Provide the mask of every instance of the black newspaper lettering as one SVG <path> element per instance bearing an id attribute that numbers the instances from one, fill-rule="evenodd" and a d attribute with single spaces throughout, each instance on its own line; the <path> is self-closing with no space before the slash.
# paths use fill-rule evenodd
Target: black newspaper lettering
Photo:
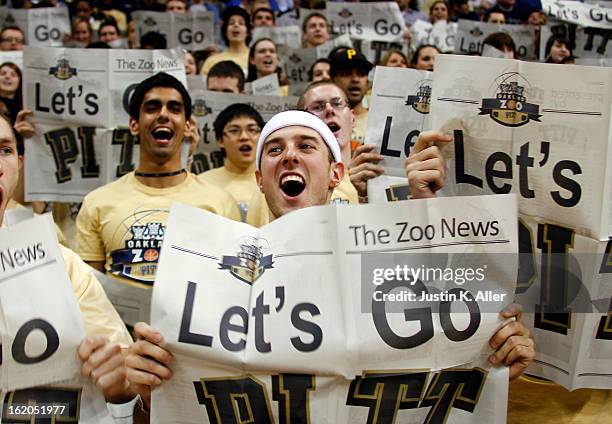
<path id="1" fill-rule="evenodd" d="M 81 388 L 36 387 L 6 393 L 2 407 L 2 422 L 14 424 L 49 424 L 57 422 L 65 422 L 78 423 L 80 414 Z M 59 414 L 62 409 L 58 409 L 58 414 L 51 416 L 30 415 L 16 414 L 10 414 L 11 410 L 18 406 L 34 406 L 38 404 L 65 406 L 63 413 Z"/>
<path id="2" fill-rule="evenodd" d="M 203 379 L 194 382 L 195 389 L 199 404 L 205 406 L 208 418 L 211 424 L 227 424 L 246 423 L 269 424 L 273 423 L 273 416 L 265 385 L 250 375 L 236 378 L 222 379 Z"/>
<path id="3" fill-rule="evenodd" d="M 390 115 L 386 118 L 382 141 L 380 154 L 384 156 L 397 157 L 401 157 L 401 151 L 388 148 L 390 132 L 392 122 L 392 118 Z"/>
<path id="4" fill-rule="evenodd" d="M 519 250 L 519 266 L 517 278 L 516 294 L 520 294 L 526 292 L 533 283 L 536 276 L 536 266 L 534 257 L 533 238 L 530 228 L 526 223 L 519 219 L 518 228 Z"/>
<path id="5" fill-rule="evenodd" d="M 300 374 L 281 374 L 272 376 L 272 396 L 274 401 L 278 402 L 279 414 L 279 424 L 310 424 L 310 392 L 316 389 L 316 379 L 314 375 Z"/>
<path id="6" fill-rule="evenodd" d="M 489 186 L 493 193 L 498 194 L 506 194 L 510 192 L 512 187 L 511 184 L 503 184 L 497 185 L 497 181 L 496 178 L 510 180 L 512 179 L 512 158 L 505 153 L 501 152 L 495 152 L 486 160 L 485 171 L 486 178 Z M 502 164 L 503 169 L 499 169 L 498 163 Z"/>
<path id="7" fill-rule="evenodd" d="M 118 128 L 113 130 L 112 139 L 112 145 L 121 145 L 120 160 L 116 168 L 116 177 L 118 178 L 130 172 L 134 171 L 136 165 L 133 163 L 134 145 L 139 143 L 138 142 L 137 138 L 131 135 L 130 131 L 126 128 Z"/>
<path id="8" fill-rule="evenodd" d="M 519 155 L 517 155 L 516 159 L 516 163 L 519 168 L 519 190 L 521 194 L 524 198 L 535 198 L 535 192 L 529 186 L 529 173 L 528 168 L 534 167 L 534 158 L 529 155 L 529 143 L 526 143 L 521 146 Z"/>
<path id="9" fill-rule="evenodd" d="M 178 341 L 181 342 L 210 347 L 213 341 L 213 337 L 206 335 L 194 333 L 190 331 L 191 324 L 194 305 L 194 302 L 197 285 L 196 283 L 189 281 L 188 284 L 183 313 L 182 315 L 181 324 L 179 332 Z"/>
<path id="10" fill-rule="evenodd" d="M 612 36 L 612 30 L 607 29 L 593 28 L 585 28 L 584 32 L 587 36 L 587 40 L 584 47 L 584 51 L 592 51 L 594 46 L 594 37 L 599 35 L 602 39 L 596 50 L 597 53 L 601 55 L 605 55 L 607 43 Z"/>
<path id="11" fill-rule="evenodd" d="M 385 371 L 381 372 L 364 371 L 362 376 L 358 376 L 351 382 L 347 397 L 346 405 L 365 407 L 369 408 L 367 424 L 395 424 L 398 410 L 412 409 L 417 408 L 423 397 L 428 371 L 419 372 L 398 370 L 394 372 Z"/>
<path id="12" fill-rule="evenodd" d="M 466 340 L 476 333 L 479 327 L 481 320 L 480 308 L 478 304 L 471 293 L 463 288 L 456 287 L 448 290 L 448 294 L 455 294 L 457 298 L 462 299 L 460 293 L 465 292 L 465 298 L 469 300 L 464 302 L 468 308 L 470 316 L 470 324 L 463 330 L 457 330 L 452 321 L 451 314 L 451 307 L 452 301 L 444 301 L 440 303 L 439 312 L 440 320 L 442 328 L 446 336 L 449 340 L 457 342 Z"/>
<path id="13" fill-rule="evenodd" d="M 575 176 L 583 173 L 578 163 L 570 160 L 562 160 L 556 164 L 553 170 L 553 179 L 557 185 L 558 185 L 571 193 L 571 197 L 567 198 L 563 197 L 559 191 L 551 191 L 551 196 L 556 203 L 564 207 L 572 207 L 576 205 L 580 202 L 582 192 L 581 187 L 576 181 L 563 175 L 563 170 L 570 170 Z"/>
<path id="14" fill-rule="evenodd" d="M 569 274 L 568 265 L 569 257 L 568 253 L 574 242 L 574 230 L 550 224 L 538 224 L 538 230 L 537 247 L 542 251 L 541 266 L 541 293 L 540 304 L 536 304 L 534 327 L 565 335 L 571 326 L 571 311 L 567 308 L 568 300 L 568 282 Z"/>
<path id="15" fill-rule="evenodd" d="M 41 362 L 52 356 L 59 349 L 59 336 L 56 330 L 48 321 L 41 319 L 32 319 L 21 326 L 17 332 L 13 341 L 11 352 L 15 361 L 22 364 L 33 364 Z M 25 352 L 25 347 L 28 336 L 35 330 L 39 330 L 45 335 L 46 341 L 46 347 L 43 352 L 36 356 L 30 356 Z"/>
<path id="16" fill-rule="evenodd" d="M 96 178 L 100 176 L 100 169 L 96 160 L 94 143 L 95 139 L 95 127 L 78 127 L 78 136 L 81 143 L 82 164 L 81 171 L 82 178 Z"/>
<path id="17" fill-rule="evenodd" d="M 607 340 L 612 340 L 612 298 L 611 298 L 608 310 L 608 314 L 601 317 L 596 335 L 596 339 Z M 612 239 L 610 239 L 607 244 L 600 268 L 599 273 L 602 274 L 612 274 Z"/>
<path id="18" fill-rule="evenodd" d="M 442 424 L 446 423 L 452 408 L 460 409 L 467 412 L 473 413 L 478 402 L 483 387 L 487 377 L 487 372 L 479 368 L 471 369 L 456 369 L 444 370 L 436 374 L 428 386 L 424 400 L 421 402 L 420 407 L 432 406 L 424 422 L 426 424 Z"/>
<path id="19" fill-rule="evenodd" d="M 78 154 L 78 149 L 75 137 L 73 132 L 70 128 L 67 127 L 47 132 L 44 136 L 47 144 L 51 147 L 56 167 L 55 177 L 58 183 L 63 183 L 71 180 L 72 176 L 69 164 L 73 163 L 76 161 Z"/>
<path id="20" fill-rule="evenodd" d="M 482 189 L 483 185 L 483 181 L 481 179 L 469 174 L 465 174 L 465 158 L 464 147 L 463 132 L 460 130 L 454 130 L 455 159 L 456 168 L 455 175 L 457 183 L 465 183 L 473 185 Z"/>
<path id="21" fill-rule="evenodd" d="M 407 322 L 416 321 L 420 323 L 420 331 L 412 336 L 401 336 L 395 333 L 387 321 L 385 302 L 375 301 L 373 295 L 372 308 L 372 316 L 376 329 L 382 340 L 390 346 L 397 349 L 408 349 L 416 347 L 425 343 L 433 337 L 434 333 L 431 308 L 424 308 L 404 309 L 404 317 Z M 401 287 L 412 291 L 416 294 L 417 298 L 421 298 L 421 293 L 428 293 L 426 288 L 423 283 L 419 280 L 412 282 L 391 280 L 387 280 L 375 289 L 383 294 L 388 293 L 397 288 Z"/>
<path id="22" fill-rule="evenodd" d="M 231 352 L 236 352 L 245 349 L 246 345 L 246 337 L 239 337 L 235 334 L 240 334 L 246 336 L 248 329 L 248 312 L 243 308 L 239 306 L 235 306 L 230 308 L 223 314 L 220 325 L 219 338 L 222 345 L 225 349 Z M 238 341 L 234 342 L 230 336 L 230 331 Z M 237 319 L 232 318 L 236 317 L 241 321 L 240 325 L 236 323 Z"/>
<path id="23" fill-rule="evenodd" d="M 316 324 L 303 318 L 300 313 L 305 312 L 309 313 L 313 317 L 321 314 L 317 306 L 311 303 L 300 303 L 293 308 L 291 314 L 291 322 L 294 328 L 301 331 L 309 334 L 312 338 L 312 342 L 307 343 L 303 341 L 301 337 L 297 336 L 291 338 L 290 340 L 293 346 L 298 350 L 302 352 L 311 352 L 317 349 L 321 345 L 323 337 L 322 329 Z"/>
<path id="24" fill-rule="evenodd" d="M 193 155 L 193 157 L 190 171 L 194 174 L 198 174 L 202 173 L 211 169 L 209 162 L 205 154 L 201 153 L 197 153 Z"/>

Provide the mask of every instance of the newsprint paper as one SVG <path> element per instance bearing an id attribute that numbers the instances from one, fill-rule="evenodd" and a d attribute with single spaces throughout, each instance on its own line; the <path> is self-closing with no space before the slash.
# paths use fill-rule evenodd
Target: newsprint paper
<path id="1" fill-rule="evenodd" d="M 90 424 L 111 422 L 103 396 L 89 381 L 80 380 L 81 363 L 77 355 L 77 348 L 85 334 L 84 323 L 66 269 L 57 239 L 53 222 L 49 214 L 33 218 L 0 230 L 0 330 L 2 345 L 2 360 L 0 366 L 0 396 L 2 411 L 0 423 L 27 423 L 42 419 L 77 422 Z"/>
<path id="2" fill-rule="evenodd" d="M 164 335 L 166 348 L 174 354 L 173 377 L 152 392 L 152 423 L 296 422 L 333 423 L 398 422 L 505 423 L 508 383 L 507 368 L 488 365 L 489 339 L 501 325 L 499 311 L 512 300 L 516 278 L 516 200 L 513 194 L 351 206 L 332 205 L 297 210 L 259 229 L 184 205 L 172 206 L 152 300 L 152 325 Z M 449 280 L 423 277 L 434 268 L 461 271 Z M 484 273 L 484 280 L 463 281 L 468 268 Z M 414 278 L 393 274 L 399 266 L 411 267 Z M 436 293 L 431 302 L 419 303 L 420 297 Z"/>
<path id="3" fill-rule="evenodd" d="M 537 352 L 536 359 L 527 371 L 551 379 L 571 390 L 584 387 L 606 389 L 612 388 L 612 249 L 612 142 L 610 120 L 612 85 L 612 69 L 575 66 L 569 67 L 496 59 L 453 56 L 439 56 L 436 61 L 430 111 L 432 127 L 453 135 L 453 141 L 442 147 L 447 163 L 447 179 L 442 192 L 446 195 L 481 195 L 487 193 L 517 193 L 520 219 L 519 238 L 521 261 L 517 298 L 527 313 L 525 323 L 531 328 Z"/>

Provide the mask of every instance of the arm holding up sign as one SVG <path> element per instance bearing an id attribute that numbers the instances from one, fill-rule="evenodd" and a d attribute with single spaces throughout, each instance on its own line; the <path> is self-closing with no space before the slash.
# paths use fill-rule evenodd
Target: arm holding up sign
<path id="1" fill-rule="evenodd" d="M 412 198 L 415 199 L 436 197 L 437 191 L 443 187 L 446 176 L 445 162 L 439 147 L 435 144 L 452 142 L 451 136 L 438 131 L 427 131 L 420 134 L 417 141 L 405 163 L 405 168 Z M 497 350 L 488 358 L 492 365 L 504 364 L 510 368 L 510 381 L 521 375 L 535 357 L 534 342 L 529 336 L 529 330 L 521 323 L 522 311 L 520 304 L 511 304 L 503 310 L 500 314 L 505 323 L 493 336 L 489 342 L 490 346 Z"/>
<path id="2" fill-rule="evenodd" d="M 351 182 L 357 190 L 360 199 L 367 198 L 367 180 L 380 176 L 384 172 L 384 168 L 378 164 L 384 157 L 377 152 L 374 145 L 360 145 L 354 152 L 349 165 L 349 174 Z"/>

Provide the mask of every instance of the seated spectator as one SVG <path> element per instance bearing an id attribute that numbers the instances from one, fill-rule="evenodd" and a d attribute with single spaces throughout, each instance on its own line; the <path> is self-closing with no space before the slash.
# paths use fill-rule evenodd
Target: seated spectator
<path id="1" fill-rule="evenodd" d="M 558 34 L 554 34 L 547 41 L 545 49 L 545 63 L 566 64 L 574 63 L 574 59 L 571 42 L 563 35 Z"/>
<path id="2" fill-rule="evenodd" d="M 15 26 L 5 26 L 0 32 L 0 50 L 5 51 L 17 51 L 22 50 L 25 42 L 25 36 L 23 32 L 19 27 Z"/>
<path id="3" fill-rule="evenodd" d="M 489 23 L 500 24 L 506 24 L 506 20 L 505 15 L 501 12 L 500 11 L 488 10 L 483 17 L 483 22 Z"/>
<path id="4" fill-rule="evenodd" d="M 453 22 L 456 22 L 460 19 L 478 21 L 480 21 L 480 16 L 476 13 L 470 9 L 469 0 L 450 0 L 451 12 L 450 17 Z"/>
<path id="5" fill-rule="evenodd" d="M 408 60 L 404 53 L 400 50 L 396 49 L 391 49 L 382 57 L 380 64 L 382 66 L 393 67 L 408 68 Z"/>
<path id="6" fill-rule="evenodd" d="M 74 16 L 87 20 L 89 23 L 94 11 L 93 8 L 88 0 L 79 0 L 74 3 Z"/>
<path id="7" fill-rule="evenodd" d="M 414 53 L 411 64 L 413 68 L 420 70 L 424 70 L 433 71 L 434 67 L 435 56 L 441 53 L 439 49 L 435 46 L 431 45 L 420 45 Z"/>
<path id="8" fill-rule="evenodd" d="M 115 0 L 99 0 L 97 3 L 100 11 L 110 19 L 111 19 L 115 22 L 118 29 L 118 34 L 125 33 L 127 30 L 127 18 L 124 12 L 120 10 Z"/>
<path id="9" fill-rule="evenodd" d="M 140 39 L 140 49 L 167 49 L 167 41 L 165 35 L 157 31 L 149 31 L 143 35 Z"/>
<path id="10" fill-rule="evenodd" d="M 136 22 L 135 20 L 131 20 L 128 24 L 128 30 L 127 34 L 128 46 L 131 49 L 135 49 L 139 47 L 138 43 L 136 26 Z"/>
<path id="11" fill-rule="evenodd" d="M 448 3 L 444 0 L 438 0 L 431 4 L 430 10 L 429 17 L 431 23 L 433 24 L 439 21 L 449 21 L 449 7 Z"/>
<path id="12" fill-rule="evenodd" d="M 522 24 L 526 22 L 529 15 L 530 10 L 523 6 L 515 0 L 498 0 L 496 5 L 489 10 L 492 12 L 500 12 L 504 14 L 506 23 L 511 24 Z"/>
<path id="13" fill-rule="evenodd" d="M 241 69 L 235 62 L 226 60 L 215 64 L 210 70 L 207 77 L 207 90 L 212 91 L 240 94 L 244 92 L 245 76 Z"/>
<path id="14" fill-rule="evenodd" d="M 239 7 L 228 7 L 223 13 L 221 31 L 222 37 L 227 46 L 225 50 L 220 53 L 209 56 L 204 63 L 202 67 L 201 74 L 207 75 L 212 66 L 221 61 L 226 60 L 231 60 L 237 63 L 246 75 L 248 70 L 249 54 L 249 45 L 251 37 L 251 28 L 250 17 L 247 11 Z"/>
<path id="15" fill-rule="evenodd" d="M 75 17 L 72 23 L 71 46 L 74 47 L 84 47 L 90 43 L 91 43 L 93 34 L 92 28 L 88 20 L 80 17 Z"/>
<path id="16" fill-rule="evenodd" d="M 304 21 L 302 26 L 303 36 L 303 43 L 304 47 L 309 48 L 317 47 L 330 39 L 329 23 L 326 17 L 322 14 L 318 12 L 313 12 Z"/>
<path id="17" fill-rule="evenodd" d="M 169 0 L 166 4 L 166 10 L 167 12 L 180 13 L 187 13 L 187 5 L 185 1 L 181 0 Z"/>
<path id="18" fill-rule="evenodd" d="M 193 54 L 189 51 L 185 51 L 184 58 L 184 62 L 186 75 L 196 75 L 198 74 L 197 63 Z"/>
<path id="19" fill-rule="evenodd" d="M 120 48 L 122 44 L 122 41 L 120 37 L 120 32 L 116 22 L 113 20 L 106 20 L 100 24 L 98 32 L 98 40 L 106 43 L 113 48 Z"/>
<path id="20" fill-rule="evenodd" d="M 18 66 L 11 62 L 5 62 L 0 65 L 0 98 L 7 106 L 9 110 L 9 116 L 14 123 L 15 121 L 17 113 L 22 109 L 22 73 Z"/>
<path id="21" fill-rule="evenodd" d="M 308 74 L 309 78 L 309 82 L 312 82 L 324 80 L 331 80 L 330 73 L 330 63 L 329 59 L 325 58 L 320 58 L 315 61 L 311 67 Z"/>
<path id="22" fill-rule="evenodd" d="M 252 45 L 249 52 L 249 65 L 247 78 L 247 82 L 251 82 L 274 73 L 278 74 L 279 83 L 281 86 L 281 95 L 287 95 L 288 91 L 288 87 L 287 82 L 283 75 L 279 62 L 276 45 L 270 38 L 261 38 Z"/>
<path id="23" fill-rule="evenodd" d="M 503 52 L 505 58 L 512 59 L 516 59 L 516 46 L 512 38 L 509 34 L 502 32 L 497 32 L 488 35 L 483 41 L 483 45 L 487 45 L 491 46 L 500 51 Z"/>
<path id="24" fill-rule="evenodd" d="M 275 27 L 275 17 L 274 13 L 271 9 L 267 8 L 259 8 L 254 11 L 252 16 L 253 28 L 260 27 Z"/>

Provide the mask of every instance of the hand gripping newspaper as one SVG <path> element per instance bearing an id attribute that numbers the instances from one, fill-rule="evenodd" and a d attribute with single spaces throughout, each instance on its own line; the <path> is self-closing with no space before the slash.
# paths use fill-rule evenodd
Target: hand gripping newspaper
<path id="1" fill-rule="evenodd" d="M 81 363 L 77 355 L 77 348 L 85 334 L 83 319 L 71 286 L 50 215 L 32 218 L 0 230 L 0 329 L 2 345 L 2 360 L 0 366 L 0 396 L 2 408 L 0 423 L 28 423 L 40 420 L 81 422 L 91 424 L 112 422 L 102 393 L 87 379 L 80 377 Z"/>
<path id="2" fill-rule="evenodd" d="M 259 229 L 183 205 L 172 206 L 153 295 L 151 325 L 163 334 L 167 348 L 174 356 L 172 378 L 153 390 L 151 420 L 156 423 L 295 422 L 340 423 L 392 422 L 505 423 L 508 388 L 508 369 L 488 364 L 489 339 L 502 324 L 498 311 L 511 302 L 515 288 L 517 259 L 516 198 L 512 195 L 435 199 L 379 205 L 313 207 L 295 211 Z"/>
<path id="3" fill-rule="evenodd" d="M 521 255 L 516 298 L 526 312 L 525 321 L 535 341 L 537 356 L 526 372 L 553 380 L 571 390 L 578 388 L 612 389 L 612 269 L 611 265 L 612 207 L 612 129 L 611 123 L 612 70 L 603 68 L 541 64 L 508 60 L 444 55 L 437 57 L 431 101 L 431 127 L 452 135 L 454 140 L 442 148 L 448 167 L 446 183 L 441 191 L 446 195 L 480 195 L 490 193 L 517 193 L 519 208 L 519 243 Z"/>

